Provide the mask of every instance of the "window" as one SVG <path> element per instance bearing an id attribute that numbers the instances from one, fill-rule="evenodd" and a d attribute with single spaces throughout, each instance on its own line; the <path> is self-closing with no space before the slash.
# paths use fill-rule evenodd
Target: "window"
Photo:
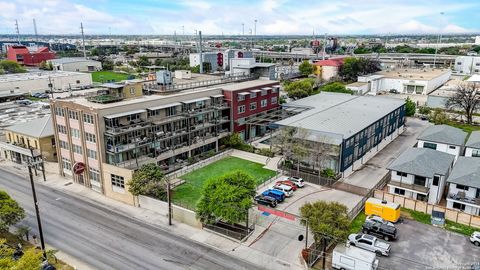
<path id="1" fill-rule="evenodd" d="M 118 187 L 123 188 L 125 187 L 124 182 L 124 177 L 112 174 L 111 175 L 111 181 L 112 185 Z"/>
<path id="2" fill-rule="evenodd" d="M 57 125 L 57 129 L 59 133 L 66 134 L 67 134 L 66 126 L 61 125 Z"/>
<path id="3" fill-rule="evenodd" d="M 58 116 L 64 116 L 64 112 L 63 108 L 56 107 L 55 110 L 55 114 Z"/>
<path id="4" fill-rule="evenodd" d="M 435 150 L 437 149 L 437 144 L 434 143 L 424 142 L 423 147 L 425 148 L 429 148 Z"/>
<path id="5" fill-rule="evenodd" d="M 242 105 L 238 107 L 238 113 L 240 114 L 245 112 L 245 105 Z"/>
<path id="6" fill-rule="evenodd" d="M 176 115 L 176 107 L 168 107 L 170 108 L 166 108 L 166 115 L 167 117 L 170 116 Z"/>
<path id="7" fill-rule="evenodd" d="M 97 158 L 97 152 L 95 150 L 87 149 L 87 156 L 92 159 L 96 160 Z"/>
<path id="8" fill-rule="evenodd" d="M 256 102 L 252 102 L 251 104 L 250 102 L 250 111 L 256 110 L 257 104 Z"/>
<path id="9" fill-rule="evenodd" d="M 456 146 L 449 146 L 449 149 L 456 149 Z"/>
<path id="10" fill-rule="evenodd" d="M 71 129 L 71 133 L 73 138 L 80 138 L 80 130 L 72 128 Z"/>
<path id="11" fill-rule="evenodd" d="M 425 186 L 426 182 L 426 177 L 419 176 L 415 175 L 414 180 L 414 184 L 416 185 Z"/>
<path id="12" fill-rule="evenodd" d="M 261 101 L 261 106 L 262 108 L 267 106 L 268 102 L 268 100 L 266 99 L 262 100 Z"/>
<path id="13" fill-rule="evenodd" d="M 92 133 L 85 132 L 85 137 L 86 141 L 94 143 L 96 143 L 96 138 L 95 134 L 90 134 Z"/>
<path id="14" fill-rule="evenodd" d="M 250 94 L 250 98 L 255 98 L 257 96 L 256 92 L 251 92 Z"/>
<path id="15" fill-rule="evenodd" d="M 439 184 L 440 177 L 438 176 L 434 176 L 433 180 L 432 185 L 436 186 L 440 185 Z"/>
<path id="16" fill-rule="evenodd" d="M 427 196 L 423 194 L 417 194 L 417 200 L 422 201 L 427 201 Z"/>
<path id="17" fill-rule="evenodd" d="M 456 202 L 455 203 L 454 201 L 452 206 L 455 210 L 456 209 L 464 211 L 465 209 L 465 204 L 460 203 Z"/>
<path id="18" fill-rule="evenodd" d="M 71 164 L 70 160 L 66 159 L 67 158 L 62 157 L 62 164 L 64 169 L 71 170 L 72 166 L 71 168 Z"/>
<path id="19" fill-rule="evenodd" d="M 130 93 L 131 95 L 135 95 L 135 88 L 133 87 L 130 88 Z"/>
<path id="20" fill-rule="evenodd" d="M 472 149 L 472 157 L 480 157 L 480 150 Z"/>
<path id="21" fill-rule="evenodd" d="M 467 186 L 459 184 L 456 184 L 456 187 L 457 189 L 466 191 L 470 188 Z"/>
<path id="22" fill-rule="evenodd" d="M 69 110 L 68 112 L 70 120 L 71 119 L 78 120 L 78 112 Z"/>
<path id="23" fill-rule="evenodd" d="M 277 97 L 272 97 L 271 100 L 271 104 L 277 104 Z"/>
<path id="24" fill-rule="evenodd" d="M 89 177 L 91 181 L 100 182 L 100 175 L 98 170 L 93 168 L 90 168 L 89 171 Z"/>
<path id="25" fill-rule="evenodd" d="M 405 190 L 397 188 L 395 188 L 394 191 L 395 194 L 404 195 L 405 195 Z"/>
<path id="26" fill-rule="evenodd" d="M 76 80 L 76 83 L 79 84 L 80 84 L 80 80 Z M 77 69 L 77 71 L 78 71 L 78 70 Z"/>
<path id="27" fill-rule="evenodd" d="M 280 88 L 276 86 L 272 88 L 272 93 L 277 93 L 279 89 Z"/>
<path id="28" fill-rule="evenodd" d="M 93 118 L 93 116 L 89 114 L 83 114 L 83 121 L 86 123 L 92 124 L 94 123 Z"/>
<path id="29" fill-rule="evenodd" d="M 82 147 L 78 145 L 74 144 L 73 145 L 73 152 L 78 154 L 82 154 Z"/>
<path id="30" fill-rule="evenodd" d="M 397 172 L 399 171 L 396 172 L 397 176 L 406 177 L 407 177 L 407 173 L 401 172 Z"/>
<path id="31" fill-rule="evenodd" d="M 238 101 L 244 101 L 245 99 L 245 95 L 238 94 L 238 99 L 237 97 Z"/>
<path id="32" fill-rule="evenodd" d="M 59 140 L 60 148 L 67 149 L 67 150 L 69 149 L 69 145 L 68 142 L 62 141 L 64 140 Z"/>
<path id="33" fill-rule="evenodd" d="M 140 114 L 130 114 L 132 115 L 128 115 L 127 118 L 128 121 L 133 121 L 139 119 L 140 119 Z"/>
<path id="34" fill-rule="evenodd" d="M 239 121 L 237 122 L 238 126 L 245 125 L 245 118 L 240 118 L 236 121 Z"/>

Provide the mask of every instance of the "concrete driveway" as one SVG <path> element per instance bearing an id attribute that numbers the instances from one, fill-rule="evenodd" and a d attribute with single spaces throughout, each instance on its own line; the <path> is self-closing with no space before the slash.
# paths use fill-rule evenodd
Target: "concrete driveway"
<path id="1" fill-rule="evenodd" d="M 407 128 L 404 132 L 368 161 L 364 166 L 347 177 L 342 181 L 349 184 L 366 188 L 373 188 L 382 178 L 388 171 L 386 168 L 394 159 L 407 149 L 413 147 L 419 134 L 424 131 L 427 127 L 432 125 L 431 123 L 415 118 L 407 118 Z"/>
<path id="2" fill-rule="evenodd" d="M 396 225 L 399 231 L 399 240 L 391 242 L 392 248 L 390 257 L 383 257 L 379 258 L 379 269 L 470 269 L 471 264 L 476 263 L 480 263 L 480 247 L 477 247 L 470 243 L 468 237 L 436 227 L 411 220 L 406 220 L 402 223 Z"/>

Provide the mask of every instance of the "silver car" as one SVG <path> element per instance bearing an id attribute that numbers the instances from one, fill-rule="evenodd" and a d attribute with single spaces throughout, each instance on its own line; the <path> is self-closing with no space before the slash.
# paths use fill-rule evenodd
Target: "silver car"
<path id="1" fill-rule="evenodd" d="M 474 232 L 473 232 L 470 238 L 470 240 L 474 245 L 479 246 L 480 246 L 480 232 L 476 231 Z"/>
<path id="2" fill-rule="evenodd" d="M 395 227 L 394 224 L 388 221 L 387 221 L 381 217 L 376 215 L 370 215 L 366 217 L 366 221 L 371 221 L 376 223 L 383 224 L 393 227 Z"/>
<path id="3" fill-rule="evenodd" d="M 378 239 L 374 236 L 369 235 L 365 234 L 350 234 L 348 238 L 348 242 L 353 246 L 355 246 L 375 253 L 378 255 L 389 256 L 391 248 L 390 244 L 389 244 Z"/>

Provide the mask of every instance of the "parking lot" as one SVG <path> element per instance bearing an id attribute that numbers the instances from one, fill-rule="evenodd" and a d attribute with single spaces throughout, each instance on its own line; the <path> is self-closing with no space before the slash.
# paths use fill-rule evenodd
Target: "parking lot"
<path id="1" fill-rule="evenodd" d="M 473 245 L 466 236 L 451 232 L 440 228 L 410 220 L 406 220 L 402 223 L 396 224 L 399 234 L 399 238 L 395 241 L 391 242 L 391 253 L 389 257 L 383 257 L 379 258 L 379 269 L 470 269 L 471 264 L 476 263 L 480 263 L 480 248 Z"/>

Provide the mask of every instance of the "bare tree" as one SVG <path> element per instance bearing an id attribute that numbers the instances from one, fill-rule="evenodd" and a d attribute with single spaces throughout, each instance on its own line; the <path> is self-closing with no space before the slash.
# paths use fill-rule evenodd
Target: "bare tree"
<path id="1" fill-rule="evenodd" d="M 445 105 L 448 109 L 456 109 L 461 108 L 465 114 L 467 123 L 472 125 L 473 119 L 473 115 L 476 110 L 480 108 L 480 86 L 476 83 L 466 83 L 458 86 L 456 93 L 448 99 Z"/>
<path id="2" fill-rule="evenodd" d="M 309 147 L 310 153 L 310 158 L 313 162 L 313 167 L 318 169 L 318 176 L 320 177 L 322 170 L 326 168 L 326 162 L 331 158 L 329 157 L 338 155 L 339 150 L 338 146 L 334 145 L 332 140 L 330 137 L 323 135 L 311 135 L 311 140 L 312 139 Z"/>
<path id="3" fill-rule="evenodd" d="M 300 162 L 308 155 L 308 151 L 305 142 L 308 135 L 308 131 L 304 129 L 300 128 L 292 127 L 281 127 L 278 131 L 274 137 L 273 142 L 280 153 L 284 156 L 286 160 L 297 161 L 297 172 L 299 172 Z"/>

